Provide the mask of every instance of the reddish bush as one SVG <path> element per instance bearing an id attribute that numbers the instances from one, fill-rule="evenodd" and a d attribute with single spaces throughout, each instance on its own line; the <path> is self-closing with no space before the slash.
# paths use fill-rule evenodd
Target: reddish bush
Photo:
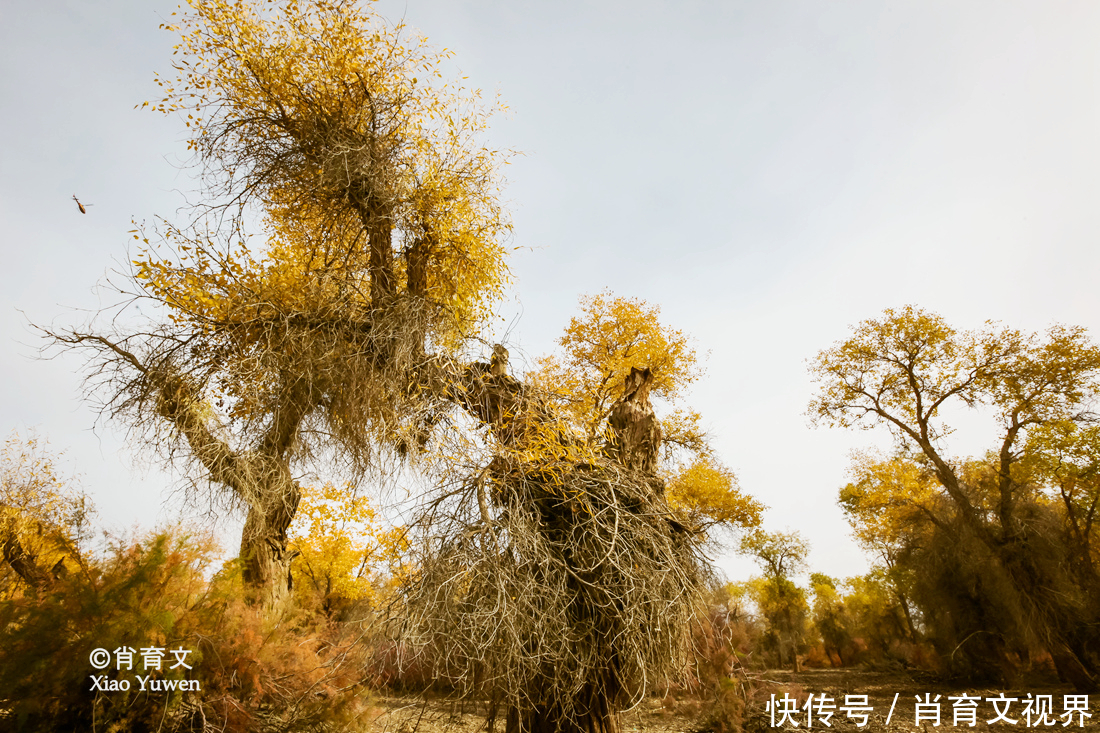
<path id="1" fill-rule="evenodd" d="M 0 601 L 0 709 L 6 711 L 8 725 L 18 730 L 49 731 L 93 730 L 236 731 L 342 730 L 364 713 L 360 652 L 350 626 L 332 624 L 324 615 L 305 608 L 292 611 L 274 621 L 265 621 L 256 610 L 240 601 L 242 590 L 236 564 L 231 562 L 209 581 L 205 580 L 216 552 L 210 540 L 196 535 L 158 533 L 136 543 L 116 542 L 102 559 L 85 561 L 82 571 L 60 578 L 35 594 Z M 114 650 L 135 649 L 132 669 L 118 669 L 117 658 L 104 670 L 93 668 L 89 655 L 95 649 Z M 175 655 L 167 654 L 160 671 L 144 671 L 140 649 L 186 649 L 185 665 L 169 665 Z M 150 691 L 135 676 L 179 687 L 180 681 L 193 681 L 198 690 Z"/>

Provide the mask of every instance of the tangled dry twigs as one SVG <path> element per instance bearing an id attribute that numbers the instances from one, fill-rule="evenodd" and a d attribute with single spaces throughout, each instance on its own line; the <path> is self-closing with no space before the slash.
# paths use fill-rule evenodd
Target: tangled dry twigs
<path id="1" fill-rule="evenodd" d="M 405 615 L 402 635 L 410 646 L 428 651 L 437 674 L 462 693 L 488 696 L 494 710 L 505 708 L 508 731 L 618 730 L 618 712 L 637 703 L 649 690 L 682 672 L 688 662 L 691 630 L 709 573 L 700 551 L 702 536 L 682 526 L 665 500 L 663 483 L 651 473 L 627 467 L 611 456 L 629 455 L 629 431 L 617 431 L 605 452 L 582 461 L 570 456 L 534 460 L 518 449 L 522 439 L 504 446 L 485 467 L 423 505 L 414 535 L 416 576 L 403 599 Z M 513 393 L 512 409 L 486 413 L 501 415 L 500 435 L 516 436 L 508 427 L 533 413 L 532 399 L 505 376 L 485 376 L 489 386 Z M 644 391 L 634 412 L 636 421 L 653 417 Z"/>

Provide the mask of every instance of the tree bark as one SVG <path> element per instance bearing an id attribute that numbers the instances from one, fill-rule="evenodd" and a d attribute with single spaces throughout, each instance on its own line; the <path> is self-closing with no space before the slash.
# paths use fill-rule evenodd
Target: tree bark
<path id="1" fill-rule="evenodd" d="M 250 588 L 256 602 L 260 603 L 267 612 L 278 613 L 285 608 L 292 588 L 290 568 L 296 553 L 289 550 L 287 538 L 288 529 L 301 498 L 300 488 L 292 481 L 284 492 L 279 492 L 267 506 L 250 507 L 242 534 L 239 558 L 241 563 L 243 582 Z"/>
<path id="2" fill-rule="evenodd" d="M 642 370 L 632 367 L 624 385 L 624 395 L 612 408 L 608 420 L 613 435 L 607 453 L 625 468 L 653 476 L 656 472 L 662 436 L 660 426 L 648 397 L 654 377 L 648 368 Z"/>
<path id="3" fill-rule="evenodd" d="M 602 668 L 593 675 L 573 700 L 552 702 L 527 709 L 510 709 L 507 716 L 505 733 L 621 733 L 621 712 L 624 702 L 625 688 L 612 650 Z M 659 483 L 656 473 L 661 434 L 658 422 L 648 396 L 653 379 L 651 370 L 632 368 L 624 386 L 624 395 L 612 409 L 609 417 L 610 439 L 604 452 L 626 470 L 647 476 L 655 485 Z M 515 414 L 509 409 L 513 403 L 508 399 L 491 399 L 484 395 L 479 401 L 482 414 L 503 416 Z M 508 353 L 502 349 L 494 349 L 496 369 L 490 367 L 488 379 L 511 379 L 502 373 Z M 586 627 L 601 621 L 580 610 L 574 622 L 578 627 Z M 579 610 L 586 604 L 577 603 Z"/>
<path id="4" fill-rule="evenodd" d="M 281 408 L 274 413 L 271 426 L 254 451 L 237 453 L 209 430 L 198 409 L 200 401 L 187 381 L 174 375 L 149 374 L 159 386 L 157 408 L 161 416 L 173 423 L 187 440 L 193 454 L 208 471 L 211 479 L 226 486 L 248 507 L 239 556 L 242 568 L 242 578 L 252 601 L 261 604 L 266 613 L 279 614 L 290 593 L 290 565 L 294 556 L 287 548 L 287 532 L 301 498 L 300 489 L 291 474 L 287 455 L 295 439 L 302 420 L 312 406 L 312 396 L 304 383 L 296 382 L 286 391 Z"/>
<path id="5" fill-rule="evenodd" d="M 363 218 L 368 237 L 369 249 L 369 265 L 371 281 L 371 295 L 372 307 L 380 308 L 395 293 L 395 282 L 393 266 L 392 229 L 389 212 L 378 202 L 372 200 L 368 202 L 364 210 Z"/>

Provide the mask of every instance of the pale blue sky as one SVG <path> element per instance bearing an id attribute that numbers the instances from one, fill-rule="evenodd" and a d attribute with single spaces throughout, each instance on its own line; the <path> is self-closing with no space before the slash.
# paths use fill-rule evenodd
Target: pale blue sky
<path id="1" fill-rule="evenodd" d="M 516 297 L 507 311 L 514 350 L 534 357 L 550 349 L 583 294 L 607 289 L 660 304 L 666 321 L 692 334 L 708 356 L 708 372 L 691 397 L 743 487 L 771 506 L 769 526 L 801 530 L 811 541 L 813 568 L 835 575 L 854 574 L 865 566 L 834 503 L 851 449 L 885 441 L 882 435 L 809 429 L 803 412 L 812 392 L 804 361 L 844 336 L 849 326 L 890 306 L 918 303 L 967 328 L 991 318 L 1032 330 L 1060 322 L 1100 327 L 1097 238 L 1100 233 L 1100 4 L 1093 2 L 542 2 L 380 1 L 376 6 L 387 18 L 404 19 L 456 54 L 455 62 L 473 85 L 500 92 L 512 110 L 490 133 L 493 143 L 525 152 L 508 170 L 516 239 Z M 176 6 L 157 2 L 0 2 L 0 245 L 5 263 L 0 279 L 0 430 L 33 426 L 63 449 L 114 526 L 151 525 L 175 516 L 162 508 L 171 480 L 125 449 L 121 429 L 106 424 L 92 434 L 94 415 L 79 399 L 80 365 L 75 360 L 33 361 L 34 338 L 18 309 L 37 322 L 66 322 L 97 302 L 90 289 L 114 260 L 125 260 L 130 220 L 172 215 L 194 183 L 177 169 L 185 130 L 180 122 L 132 108 L 155 94 L 153 71 L 168 69 L 172 37 L 156 28 Z M 955 436 L 962 453 L 982 451 L 989 437 L 976 418 Z M 722 559 L 735 576 L 747 572 L 745 564 Z M 95 204 L 82 217 L 69 197 Z"/>

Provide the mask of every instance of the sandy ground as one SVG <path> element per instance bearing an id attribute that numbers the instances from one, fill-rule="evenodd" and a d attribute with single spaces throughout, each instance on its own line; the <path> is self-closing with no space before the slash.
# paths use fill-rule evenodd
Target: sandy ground
<path id="1" fill-rule="evenodd" d="M 385 697 L 375 703 L 383 712 L 374 722 L 373 733 L 474 733 L 486 731 L 483 706 L 475 703 L 454 702 L 443 699 L 428 699 L 408 697 Z M 702 707 L 699 702 L 690 700 L 668 703 L 654 697 L 623 716 L 623 733 L 680 733 L 696 729 L 698 714 Z M 495 733 L 504 733 L 503 720 L 498 720 Z"/>
<path id="2" fill-rule="evenodd" d="M 1079 727 L 1080 716 L 1075 713 L 1068 722 L 1063 716 L 1066 695 L 1074 695 L 1073 690 L 1059 686 L 1037 686 L 1015 690 L 953 686 L 929 677 L 914 677 L 898 672 L 881 672 L 853 669 L 822 669 L 793 673 L 777 670 L 754 673 L 758 688 L 757 697 L 750 702 L 747 729 L 755 733 L 771 729 L 771 714 L 767 706 L 773 693 L 781 709 L 785 694 L 788 708 L 797 708 L 797 712 L 779 725 L 784 716 L 777 710 L 775 729 L 807 730 L 805 703 L 808 696 L 835 712 L 825 725 L 815 706 L 809 729 L 855 733 L 958 731 L 1100 731 L 1100 695 L 1088 696 L 1088 710 L 1092 715 Z M 480 704 L 456 702 L 443 698 L 383 697 L 376 704 L 380 712 L 372 727 L 375 733 L 475 733 L 485 730 L 484 712 Z M 672 695 L 650 698 L 623 716 L 623 733 L 691 733 L 699 730 L 706 716 L 707 701 Z M 841 710 L 856 695 L 866 695 L 869 712 L 864 726 Z M 1019 698 L 1014 702 L 1000 704 L 1007 717 L 1018 722 L 987 722 L 998 715 L 994 704 L 985 698 Z M 962 696 L 980 699 L 973 705 L 975 725 L 969 725 L 965 711 L 970 705 Z M 1037 710 L 1048 694 L 1052 712 L 1041 718 Z M 1029 694 L 1034 702 L 1030 726 L 1024 710 Z M 956 704 L 960 709 L 960 726 L 953 725 Z M 920 722 L 916 721 L 918 698 L 921 703 L 931 702 L 920 709 Z M 503 732 L 503 721 L 498 721 L 497 733 Z M 938 695 L 939 722 L 935 722 Z"/>

